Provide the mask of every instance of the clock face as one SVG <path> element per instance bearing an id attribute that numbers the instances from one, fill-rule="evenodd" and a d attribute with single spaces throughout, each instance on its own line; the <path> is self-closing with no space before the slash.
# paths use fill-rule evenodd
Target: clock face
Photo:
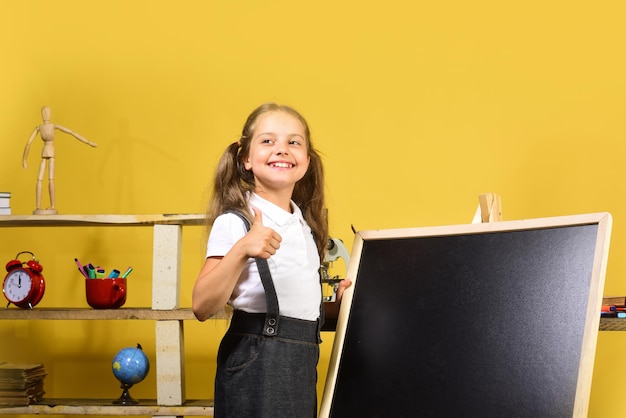
<path id="1" fill-rule="evenodd" d="M 30 276 L 27 272 L 21 269 L 16 270 L 11 272 L 6 276 L 3 287 L 3 291 L 7 299 L 13 303 L 20 302 L 26 299 L 31 291 L 33 284 L 32 278 Z"/>

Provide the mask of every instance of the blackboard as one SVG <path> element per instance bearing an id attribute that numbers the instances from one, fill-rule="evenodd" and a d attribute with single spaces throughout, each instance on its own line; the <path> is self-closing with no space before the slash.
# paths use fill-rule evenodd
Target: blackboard
<path id="1" fill-rule="evenodd" d="M 470 225 L 357 232 L 347 275 L 355 283 L 344 295 L 320 412 L 320 417 L 482 417 L 586 417 L 587 413 L 611 227 L 611 216 L 606 213 Z"/>

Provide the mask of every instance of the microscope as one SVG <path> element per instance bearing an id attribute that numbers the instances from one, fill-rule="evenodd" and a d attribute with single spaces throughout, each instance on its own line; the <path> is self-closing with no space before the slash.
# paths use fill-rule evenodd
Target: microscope
<path id="1" fill-rule="evenodd" d="M 336 302 L 336 294 L 339 282 L 344 279 L 336 275 L 331 277 L 329 272 L 333 262 L 340 258 L 343 259 L 346 269 L 348 268 L 350 257 L 348 250 L 340 239 L 331 237 L 329 240 L 326 253 L 321 268 L 321 283 L 331 287 L 332 292 L 324 292 L 323 298 L 324 302 Z"/>

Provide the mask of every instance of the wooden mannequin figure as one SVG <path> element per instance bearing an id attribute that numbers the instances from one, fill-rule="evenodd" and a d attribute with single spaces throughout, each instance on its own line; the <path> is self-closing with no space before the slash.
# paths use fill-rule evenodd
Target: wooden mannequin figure
<path id="1" fill-rule="evenodd" d="M 63 126 L 56 124 L 50 123 L 51 111 L 48 106 L 44 106 L 41 110 L 43 123 L 34 129 L 28 140 L 24 150 L 22 164 L 25 170 L 27 167 L 27 159 L 32 142 L 39 132 L 44 144 L 42 151 L 42 159 L 40 164 L 36 187 L 36 208 L 32 214 L 42 214 L 49 215 L 58 213 L 56 208 L 54 176 L 55 162 L 55 150 L 54 141 L 56 129 L 71 135 L 80 141 L 93 147 L 97 147 L 97 144 L 89 141 L 78 134 Z M 48 166 L 48 183 L 50 202 L 50 206 L 46 209 L 41 209 L 42 190 L 43 182 L 46 166 Z"/>

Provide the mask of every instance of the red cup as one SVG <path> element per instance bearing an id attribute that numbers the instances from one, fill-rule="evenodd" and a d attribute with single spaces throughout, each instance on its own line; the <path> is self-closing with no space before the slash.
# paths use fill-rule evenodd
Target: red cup
<path id="1" fill-rule="evenodd" d="M 86 289 L 86 296 L 87 302 L 92 308 L 99 309 L 116 309 L 122 307 L 126 301 L 127 285 L 125 278 L 105 278 L 101 279 L 85 279 Z"/>

